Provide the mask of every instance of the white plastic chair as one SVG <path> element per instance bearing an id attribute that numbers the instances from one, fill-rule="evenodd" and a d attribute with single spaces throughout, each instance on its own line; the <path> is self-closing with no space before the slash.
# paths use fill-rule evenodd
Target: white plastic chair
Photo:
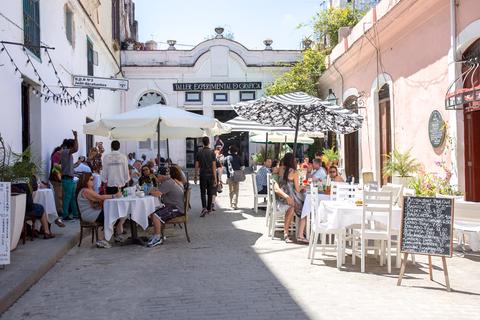
<path id="1" fill-rule="evenodd" d="M 395 184 L 387 183 L 389 184 L 382 186 L 381 191 L 391 192 L 392 194 L 392 206 L 401 205 L 401 201 L 403 198 L 403 190 L 404 186 L 400 184 Z"/>
<path id="2" fill-rule="evenodd" d="M 269 226 L 269 222 L 272 217 L 272 201 L 273 191 L 271 185 L 272 175 L 273 174 L 269 173 L 267 175 L 267 199 L 266 218 L 266 226 Z"/>
<path id="3" fill-rule="evenodd" d="M 267 202 L 263 202 L 259 203 L 258 200 L 260 198 L 267 198 L 267 194 L 259 194 L 258 192 L 258 188 L 256 182 L 256 174 L 257 173 L 253 172 L 252 177 L 253 190 L 254 198 L 254 209 L 255 213 L 258 213 L 258 208 L 261 207 L 267 207 Z"/>
<path id="4" fill-rule="evenodd" d="M 358 188 L 358 185 L 345 183 L 346 182 L 333 182 L 331 183 L 330 194 L 330 199 L 333 201 L 343 201 L 351 199 L 353 200 L 354 199 L 361 196 L 361 193 Z"/>
<path id="5" fill-rule="evenodd" d="M 361 229 L 354 229 L 352 251 L 352 265 L 355 265 L 357 242 L 360 242 L 361 256 L 361 273 L 365 272 L 365 265 L 367 250 L 372 249 L 367 246 L 369 240 L 380 241 L 380 265 L 383 266 L 383 263 L 385 251 L 385 243 L 386 245 L 387 265 L 388 273 L 391 273 L 391 239 L 392 235 L 391 231 L 392 209 L 392 192 L 376 192 L 364 191 L 363 207 Z M 375 228 L 375 225 L 373 217 L 375 215 L 384 215 L 387 219 L 386 229 Z"/>
<path id="6" fill-rule="evenodd" d="M 345 260 L 345 229 L 328 229 L 327 224 L 324 222 L 322 223 L 318 214 L 318 190 L 315 188 L 311 188 L 311 232 L 309 242 L 308 258 L 312 265 L 315 258 L 315 254 L 318 243 L 319 237 L 321 236 L 322 255 L 325 255 L 325 250 L 327 246 L 326 242 L 326 238 L 327 234 L 334 234 L 336 240 L 337 262 L 337 268 L 340 269 Z"/>

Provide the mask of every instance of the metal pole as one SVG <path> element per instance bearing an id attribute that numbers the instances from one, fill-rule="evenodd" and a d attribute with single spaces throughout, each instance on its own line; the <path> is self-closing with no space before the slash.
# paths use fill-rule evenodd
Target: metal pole
<path id="1" fill-rule="evenodd" d="M 294 143 L 293 150 L 293 154 L 294 158 L 296 157 L 297 141 L 298 134 L 299 128 L 300 114 L 300 110 L 299 110 L 298 110 L 296 122 L 295 132 Z M 298 108 L 300 109 L 300 107 Z"/>
<path id="2" fill-rule="evenodd" d="M 264 162 L 267 159 L 268 155 L 268 134 L 270 133 L 266 132 L 265 148 L 265 155 Z"/>
<path id="3" fill-rule="evenodd" d="M 160 127 L 161 119 L 159 119 L 157 125 L 157 156 L 159 163 L 160 161 Z"/>
<path id="4" fill-rule="evenodd" d="M 166 141 L 167 149 L 167 158 L 170 158 L 169 153 L 169 140 L 167 137 Z"/>

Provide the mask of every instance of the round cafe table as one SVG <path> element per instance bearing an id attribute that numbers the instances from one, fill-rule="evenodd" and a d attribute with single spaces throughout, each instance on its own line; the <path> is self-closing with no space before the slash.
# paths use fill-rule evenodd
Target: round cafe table
<path id="1" fill-rule="evenodd" d="M 52 189 L 45 188 L 43 189 L 39 189 L 33 192 L 33 202 L 42 205 L 47 215 L 47 221 L 51 224 L 58 218 L 58 214 L 56 208 L 55 202 L 54 193 Z"/>
<path id="2" fill-rule="evenodd" d="M 131 220 L 142 227 L 145 230 L 148 226 L 148 218 L 150 214 L 154 212 L 156 208 L 160 205 L 158 198 L 150 196 L 140 197 L 130 196 L 127 197 L 104 200 L 104 232 L 106 241 L 110 240 L 113 234 L 113 228 L 115 223 L 118 219 L 130 216 Z M 133 225 L 132 227 L 132 238 L 136 237 Z"/>

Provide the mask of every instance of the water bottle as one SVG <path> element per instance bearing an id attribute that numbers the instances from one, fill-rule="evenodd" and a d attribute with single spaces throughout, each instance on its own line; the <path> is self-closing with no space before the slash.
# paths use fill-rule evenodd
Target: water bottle
<path id="1" fill-rule="evenodd" d="M 149 188 L 146 182 L 145 184 L 144 182 L 143 186 L 143 190 L 146 196 L 147 194 L 148 196 L 148 190 Z"/>

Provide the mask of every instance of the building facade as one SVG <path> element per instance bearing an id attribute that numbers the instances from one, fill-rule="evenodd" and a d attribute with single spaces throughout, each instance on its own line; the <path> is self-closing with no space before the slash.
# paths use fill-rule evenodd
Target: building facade
<path id="1" fill-rule="evenodd" d="M 454 174 L 450 181 L 465 193 L 466 200 L 480 201 L 480 185 L 476 179 L 480 174 L 480 111 L 469 103 L 457 105 L 458 111 L 447 110 L 445 104 L 448 94 L 465 88 L 472 88 L 480 84 L 480 67 L 474 72 L 466 73 L 469 61 L 480 60 L 480 2 L 476 0 L 445 1 L 441 0 L 414 1 L 410 0 L 383 0 L 367 14 L 335 48 L 327 59 L 328 68 L 319 81 L 319 89 L 325 97 L 331 88 L 341 104 L 363 115 L 365 119 L 363 129 L 357 133 L 341 137 L 341 150 L 345 161 L 343 165 L 347 174 L 358 176 L 361 170 L 373 170 L 377 181 L 384 180 L 382 172 L 386 154 L 396 148 L 403 152 L 411 149 L 411 154 L 421 162 L 427 171 L 443 174 L 442 163 Z"/>
<path id="2" fill-rule="evenodd" d="M 0 48 L 0 90 L 2 115 L 0 119 L 0 134 L 15 152 L 20 152 L 30 145 L 35 158 L 42 161 L 44 171 L 48 173 L 49 155 L 55 147 L 61 144 L 63 139 L 72 137 L 72 130 L 78 131 L 80 146 L 78 155 L 86 155 L 88 147 L 93 146 L 94 138 L 82 134 L 83 125 L 87 122 L 97 120 L 102 116 L 121 112 L 121 91 L 72 88 L 72 75 L 89 75 L 108 78 L 122 78 L 120 66 L 120 44 L 124 39 L 136 37 L 136 23 L 134 19 L 134 6 L 132 0 L 39 0 L 23 0 L 21 1 L 3 1 L 0 10 Z"/>
<path id="3" fill-rule="evenodd" d="M 231 105 L 240 101 L 252 100 L 262 96 L 265 86 L 287 70 L 301 58 L 301 50 L 272 50 L 270 39 L 265 41 L 265 50 L 249 50 L 241 44 L 223 37 L 221 28 L 216 28 L 217 37 L 204 41 L 190 50 L 176 50 L 174 40 L 169 41 L 170 47 L 165 50 L 156 50 L 156 45 L 151 41 L 146 43 L 145 50 L 122 50 L 122 68 L 130 83 L 130 88 L 122 100 L 123 112 L 157 103 L 173 106 L 226 121 L 236 117 Z M 197 139 L 182 139 L 168 142 L 168 151 L 166 141 L 161 142 L 161 157 L 167 157 L 167 152 L 174 162 L 187 167 L 192 167 L 198 143 Z M 239 144 L 245 154 L 249 154 L 255 147 L 248 144 L 248 133 L 238 133 L 220 137 L 225 144 Z M 128 143 L 128 150 L 136 153 L 138 158 L 142 153 L 153 158 L 156 154 L 156 141 L 145 141 L 140 143 L 132 142 Z"/>

